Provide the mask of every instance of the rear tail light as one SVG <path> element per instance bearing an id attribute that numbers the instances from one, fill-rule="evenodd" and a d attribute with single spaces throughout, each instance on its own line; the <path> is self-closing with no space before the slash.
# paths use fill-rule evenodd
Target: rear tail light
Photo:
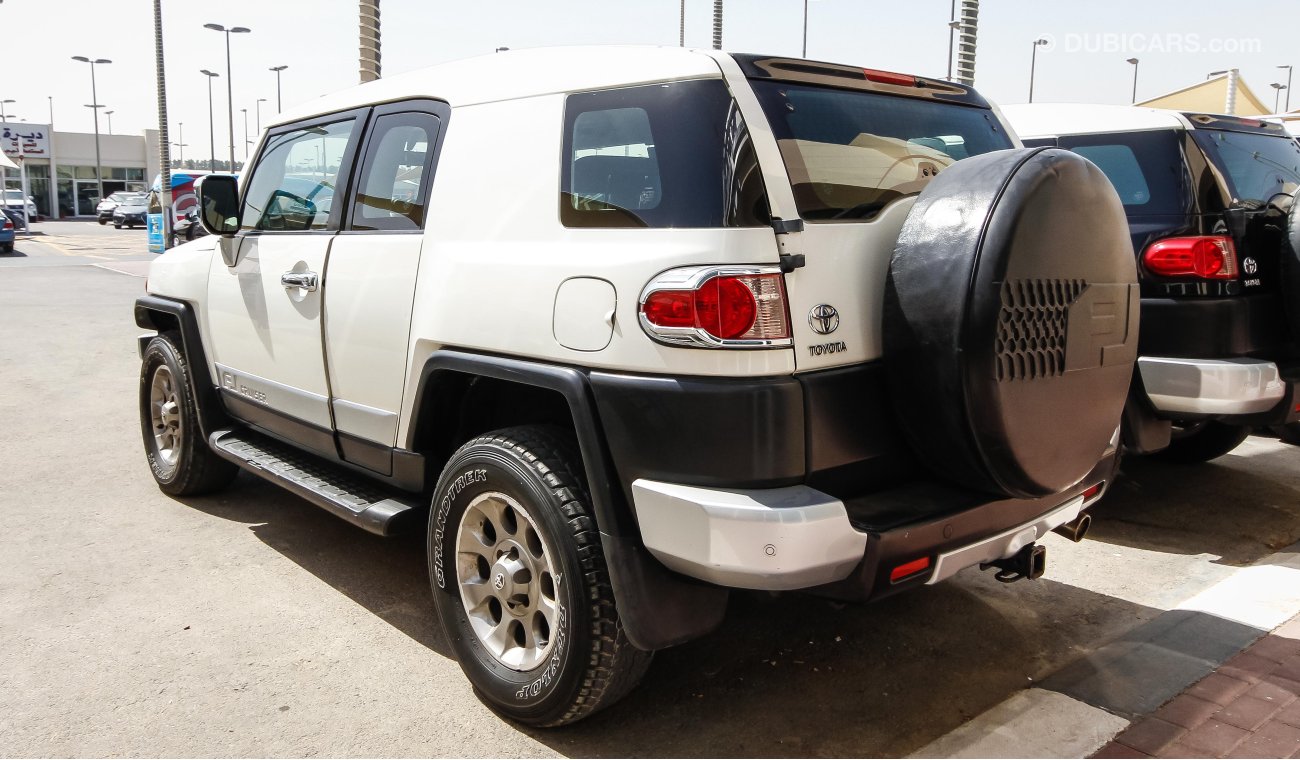
<path id="1" fill-rule="evenodd" d="M 1204 279 L 1231 279 L 1237 276 L 1237 257 L 1232 239 L 1226 236 L 1171 237 L 1152 243 L 1143 253 L 1143 264 L 1153 274 L 1169 277 L 1194 277 Z"/>
<path id="2" fill-rule="evenodd" d="M 640 319 L 643 329 L 655 340 L 668 344 L 714 348 L 725 347 L 760 348 L 792 345 L 783 275 L 774 268 L 692 267 L 667 271 L 658 276 L 643 291 L 640 302 Z"/>
<path id="3" fill-rule="evenodd" d="M 6 218 L 4 221 L 2 229 L 7 230 L 15 229 L 13 223 L 10 219 Z"/>

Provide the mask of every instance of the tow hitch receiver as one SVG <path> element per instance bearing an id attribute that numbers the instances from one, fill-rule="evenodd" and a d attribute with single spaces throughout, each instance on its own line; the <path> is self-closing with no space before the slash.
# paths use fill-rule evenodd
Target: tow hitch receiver
<path id="1" fill-rule="evenodd" d="M 996 580 L 1005 583 L 1010 583 L 1023 579 L 1038 579 L 1044 574 L 1046 561 L 1046 547 L 1038 544 L 1029 544 L 1012 556 L 1007 558 L 980 564 L 980 570 L 986 570 L 993 568 L 999 569 L 995 576 Z"/>

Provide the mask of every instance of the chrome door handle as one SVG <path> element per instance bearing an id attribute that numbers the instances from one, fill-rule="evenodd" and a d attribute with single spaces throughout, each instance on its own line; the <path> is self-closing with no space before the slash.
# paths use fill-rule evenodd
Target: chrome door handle
<path id="1" fill-rule="evenodd" d="M 287 289 L 296 288 L 311 292 L 317 290 L 318 284 L 318 275 L 314 272 L 306 271 L 308 272 L 287 272 L 282 274 L 281 279 L 282 285 Z"/>

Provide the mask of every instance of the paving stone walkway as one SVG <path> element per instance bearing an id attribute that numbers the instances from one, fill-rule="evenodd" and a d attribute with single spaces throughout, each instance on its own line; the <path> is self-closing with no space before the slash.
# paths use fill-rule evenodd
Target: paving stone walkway
<path id="1" fill-rule="evenodd" d="M 1098 758 L 1300 758 L 1300 616 L 1295 616 L 1151 714 L 1135 722 L 1092 756 Z"/>

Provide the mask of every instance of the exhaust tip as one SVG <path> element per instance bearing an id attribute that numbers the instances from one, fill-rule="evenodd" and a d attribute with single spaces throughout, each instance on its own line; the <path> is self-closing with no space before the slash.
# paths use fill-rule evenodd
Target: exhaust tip
<path id="1" fill-rule="evenodd" d="M 1074 520 L 1057 527 L 1053 532 L 1063 536 L 1074 542 L 1081 542 L 1086 535 L 1090 527 L 1091 521 L 1091 517 L 1088 513 L 1083 513 Z"/>

